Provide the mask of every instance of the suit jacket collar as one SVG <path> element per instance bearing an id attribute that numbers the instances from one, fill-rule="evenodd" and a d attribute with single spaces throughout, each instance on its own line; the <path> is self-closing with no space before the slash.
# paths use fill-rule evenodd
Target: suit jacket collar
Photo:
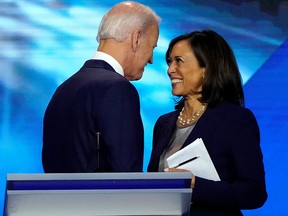
<path id="1" fill-rule="evenodd" d="M 91 60 L 87 60 L 84 64 L 81 69 L 88 68 L 104 68 L 110 71 L 116 72 L 117 73 L 113 68 L 111 65 L 106 62 L 102 60 L 98 60 L 92 59 Z"/>
<path id="2" fill-rule="evenodd" d="M 92 59 L 98 60 L 102 60 L 106 62 L 111 65 L 116 72 L 123 76 L 124 76 L 124 72 L 122 67 L 118 61 L 112 56 L 106 53 L 100 51 L 96 51 L 93 56 Z"/>

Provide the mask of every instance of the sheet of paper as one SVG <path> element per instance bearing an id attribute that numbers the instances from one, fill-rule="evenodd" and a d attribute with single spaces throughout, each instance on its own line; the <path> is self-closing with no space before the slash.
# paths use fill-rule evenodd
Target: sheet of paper
<path id="1" fill-rule="evenodd" d="M 184 148 L 175 153 L 169 157 L 167 159 L 167 163 L 169 168 L 178 166 L 180 164 L 192 158 L 196 157 L 198 158 L 194 160 L 182 165 L 176 168 L 178 168 L 185 169 L 191 171 L 193 175 L 210 180 L 219 181 L 220 181 L 219 175 L 218 174 L 211 159 L 207 150 L 203 142 L 202 138 L 199 138 Z"/>

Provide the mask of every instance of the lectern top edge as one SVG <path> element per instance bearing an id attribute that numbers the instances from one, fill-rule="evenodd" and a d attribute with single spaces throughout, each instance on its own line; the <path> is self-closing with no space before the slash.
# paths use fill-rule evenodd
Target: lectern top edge
<path id="1" fill-rule="evenodd" d="M 30 179 L 37 180 L 77 180 L 102 179 L 155 179 L 191 179 L 193 175 L 189 172 L 179 172 L 175 173 L 171 172 L 152 172 L 150 173 L 50 173 L 42 174 L 44 173 L 34 174 L 7 174 L 7 181 L 20 180 L 32 180 Z"/>

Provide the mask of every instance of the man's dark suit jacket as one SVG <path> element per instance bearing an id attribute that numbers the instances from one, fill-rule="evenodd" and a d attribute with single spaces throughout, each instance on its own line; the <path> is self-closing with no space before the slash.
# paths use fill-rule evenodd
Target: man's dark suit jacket
<path id="1" fill-rule="evenodd" d="M 220 215 L 223 216 L 242 215 L 239 209 L 250 209 L 257 208 L 263 205 L 267 198 L 262 152 L 260 148 L 260 135 L 258 125 L 254 116 L 251 111 L 245 108 L 224 102 L 213 108 L 208 108 L 199 120 L 183 145 L 182 148 L 186 146 L 198 138 L 202 138 L 221 180 L 217 182 L 196 177 L 195 185 L 192 196 L 191 215 L 196 216 Z M 148 171 L 155 172 L 158 170 L 159 158 L 163 151 L 167 148 L 179 114 L 179 110 L 160 116 L 155 125 L 153 137 L 153 147 L 150 161 L 148 167 Z"/>
<path id="2" fill-rule="evenodd" d="M 43 167 L 45 172 L 63 173 L 72 172 L 137 172 L 143 170 L 144 134 L 142 120 L 140 114 L 140 107 L 139 96 L 137 90 L 126 78 L 115 72 L 113 68 L 104 61 L 98 60 L 88 60 L 80 70 L 58 87 L 47 107 L 44 118 L 42 159 Z M 100 132 L 100 151 L 97 146 L 97 132 Z"/>

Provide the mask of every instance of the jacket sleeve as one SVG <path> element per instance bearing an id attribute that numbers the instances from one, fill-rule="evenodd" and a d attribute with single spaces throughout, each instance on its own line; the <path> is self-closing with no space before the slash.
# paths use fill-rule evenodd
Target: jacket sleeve
<path id="1" fill-rule="evenodd" d="M 252 209 L 260 207 L 265 203 L 267 196 L 265 182 L 265 176 L 262 152 L 260 148 L 260 134 L 257 122 L 254 116 L 250 110 L 246 109 L 237 120 L 232 122 L 235 126 L 232 125 L 223 129 L 224 126 L 216 129 L 218 136 L 222 136 L 222 138 L 217 137 L 214 141 L 221 149 L 220 145 L 224 145 L 226 149 L 222 155 L 213 155 L 212 160 L 216 162 L 216 169 L 219 170 L 222 175 L 220 177 L 221 181 L 217 182 L 196 177 L 195 186 L 192 197 L 192 202 L 195 204 L 227 209 L 231 208 L 238 209 Z M 221 164 L 223 164 L 226 163 L 228 168 L 226 172 L 221 172 Z M 217 143 L 217 138 L 222 141 Z M 225 146 L 224 142 L 229 143 L 229 144 Z"/>

